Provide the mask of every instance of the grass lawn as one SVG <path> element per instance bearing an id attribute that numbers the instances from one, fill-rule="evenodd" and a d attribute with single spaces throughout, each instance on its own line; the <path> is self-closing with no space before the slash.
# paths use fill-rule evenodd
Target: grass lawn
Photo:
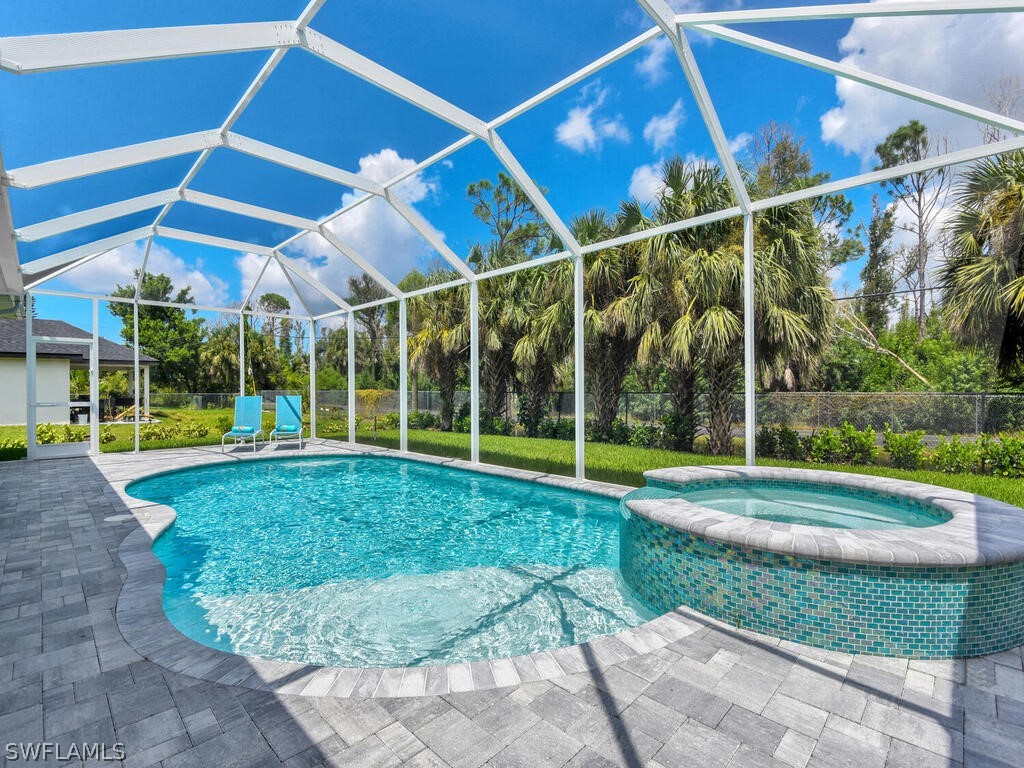
<path id="1" fill-rule="evenodd" d="M 635 486 L 644 485 L 643 472 L 652 469 L 675 466 L 718 464 L 742 464 L 742 456 L 722 457 L 599 443 L 586 443 L 586 476 L 591 479 Z M 903 479 L 953 488 L 994 498 L 1024 507 L 1024 484 L 1021 480 L 971 474 L 950 474 L 929 470 L 906 471 L 884 466 L 833 465 L 767 459 L 758 461 L 763 465 L 812 468 L 850 472 Z M 481 458 L 483 462 L 570 476 L 574 474 L 574 443 L 567 441 L 481 435 Z M 409 449 L 416 452 L 469 459 L 469 435 L 418 430 L 409 430 Z M 398 430 L 378 431 L 377 446 L 398 447 Z M 357 442 L 373 444 L 372 434 L 359 432 Z M 347 439 L 347 435 L 337 435 L 337 439 Z"/>
<path id="2" fill-rule="evenodd" d="M 725 457 L 589 442 L 586 446 L 586 474 L 592 479 L 634 486 L 644 485 L 643 471 L 672 466 L 743 463 L 740 455 Z M 973 474 L 948 474 L 929 470 L 905 471 L 885 466 L 828 465 L 767 459 L 758 462 L 765 465 L 819 468 L 898 478 L 954 488 L 991 497 L 1024 507 L 1024 481 Z M 574 474 L 574 444 L 570 441 L 490 435 L 481 435 L 481 458 L 483 462 L 569 476 Z M 163 424 L 198 420 L 211 428 L 207 437 L 144 441 L 139 444 L 142 450 L 219 444 L 222 432 L 229 426 L 234 412 L 230 409 L 189 410 L 185 409 L 164 409 L 155 413 Z M 409 449 L 415 452 L 467 459 L 470 455 L 470 435 L 422 430 L 409 430 Z M 108 425 L 118 439 L 101 445 L 103 453 L 133 450 L 133 424 Z M 361 428 L 357 434 L 357 442 L 395 448 L 399 445 L 399 430 L 379 430 L 375 441 L 370 430 Z M 318 432 L 319 437 L 347 440 L 347 432 L 334 432 L 326 429 L 332 422 L 326 422 Z M 0 438 L 25 437 L 24 427 L 0 427 Z M 25 455 L 24 449 L 0 449 L 0 460 L 18 459 Z M 268 435 L 273 426 L 273 412 L 264 413 L 264 428 Z M 742 441 L 737 440 L 737 450 L 742 452 Z"/>

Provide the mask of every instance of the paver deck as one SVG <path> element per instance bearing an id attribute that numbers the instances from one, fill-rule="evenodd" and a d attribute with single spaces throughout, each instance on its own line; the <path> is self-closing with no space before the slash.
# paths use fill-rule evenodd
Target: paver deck
<path id="1" fill-rule="evenodd" d="M 668 638 L 655 650 L 579 671 L 547 670 L 547 678 L 483 691 L 383 698 L 301 695 L 232 684 L 248 680 L 258 670 L 242 657 L 215 682 L 156 663 L 123 637 L 113 614 L 127 573 L 118 553 L 124 539 L 141 525 L 120 491 L 128 478 L 180 464 L 219 460 L 217 450 L 189 449 L 0 465 L 0 738 L 5 766 L 38 764 L 14 758 L 9 745 L 49 742 L 62 745 L 123 742 L 126 766 L 458 766 L 665 766 L 815 766 L 819 768 L 890 766 L 1024 766 L 1024 662 L 1021 648 L 977 659 L 934 662 L 847 655 L 794 645 L 706 620 L 680 639 Z M 343 449 L 344 444 L 313 444 L 309 452 Z"/>

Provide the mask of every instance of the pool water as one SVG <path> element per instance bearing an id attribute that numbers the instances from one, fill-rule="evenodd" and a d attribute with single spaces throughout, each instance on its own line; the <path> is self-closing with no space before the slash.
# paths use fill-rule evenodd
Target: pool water
<path id="1" fill-rule="evenodd" d="M 910 499 L 869 490 L 824 483 L 745 480 L 723 482 L 699 483 L 674 489 L 657 489 L 661 495 L 678 497 L 697 505 L 741 516 L 771 520 L 776 522 L 837 528 L 878 530 L 933 526 L 949 520 L 949 515 L 936 507 Z"/>
<path id="2" fill-rule="evenodd" d="M 655 615 L 634 597 L 619 575 L 619 502 L 603 497 L 472 472 L 392 458 L 362 456 L 249 461 L 164 474 L 130 484 L 129 494 L 175 508 L 176 522 L 154 543 L 154 552 L 167 568 L 163 608 L 174 625 L 187 636 L 207 645 L 246 655 L 332 666 L 402 666 L 450 663 L 516 655 L 578 643 L 644 623 Z"/>

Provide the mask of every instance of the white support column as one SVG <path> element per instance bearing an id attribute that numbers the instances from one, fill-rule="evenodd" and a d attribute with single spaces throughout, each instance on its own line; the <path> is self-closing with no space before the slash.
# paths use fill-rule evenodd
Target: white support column
<path id="1" fill-rule="evenodd" d="M 26 336 L 26 432 L 27 458 L 31 460 L 36 459 L 36 426 L 37 422 L 36 407 L 36 347 L 33 335 L 33 324 L 34 298 L 31 293 L 26 292 L 24 301 Z"/>
<path id="2" fill-rule="evenodd" d="M 721 166 L 733 190 L 736 201 L 744 213 L 750 212 L 750 198 L 732 150 L 693 54 L 684 29 L 677 25 L 674 12 L 665 0 L 637 0 L 644 11 L 656 22 L 671 42 L 716 151 Z"/>
<path id="3" fill-rule="evenodd" d="M 137 302 L 133 302 L 133 386 L 134 408 L 133 447 L 133 452 L 138 454 L 140 450 L 140 369 L 139 346 L 139 306 Z"/>
<path id="4" fill-rule="evenodd" d="M 238 357 L 239 367 L 239 396 L 245 396 L 245 316 L 240 310 L 238 319 L 239 325 L 239 353 Z"/>
<path id="5" fill-rule="evenodd" d="M 470 380 L 471 428 L 471 461 L 478 464 L 480 460 L 480 380 L 479 371 L 480 367 L 479 346 L 479 283 L 475 281 L 470 284 L 469 312 L 470 332 L 470 365 L 469 376 Z"/>
<path id="6" fill-rule="evenodd" d="M 574 381 L 575 391 L 574 395 L 575 405 L 575 461 L 576 479 L 580 481 L 585 480 L 585 391 L 584 368 L 585 347 L 584 324 L 585 303 L 584 280 L 584 262 L 582 254 L 574 257 Z"/>
<path id="7" fill-rule="evenodd" d="M 744 250 L 743 273 L 744 308 L 744 363 L 745 463 L 752 467 L 756 461 L 755 443 L 756 421 L 755 370 L 755 347 L 754 258 L 754 222 L 752 214 L 745 214 L 744 219 Z"/>
<path id="8" fill-rule="evenodd" d="M 100 415 L 99 400 L 99 301 L 94 299 L 92 303 L 92 343 L 90 349 L 90 445 L 89 452 L 96 456 L 99 452 Z"/>
<path id="9" fill-rule="evenodd" d="M 310 329 L 309 350 L 309 371 L 310 403 L 310 439 L 314 439 L 316 435 L 317 403 L 317 392 L 316 345 L 316 320 L 310 317 L 309 322 Z"/>
<path id="10" fill-rule="evenodd" d="M 356 421 L 355 358 L 355 311 L 349 311 L 347 315 L 347 405 L 348 427 L 348 439 L 350 443 L 356 443 Z"/>
<path id="11" fill-rule="evenodd" d="M 399 398 L 400 432 L 400 451 L 408 452 L 408 344 L 407 340 L 408 322 L 408 313 L 407 300 L 403 297 L 399 302 Z"/>

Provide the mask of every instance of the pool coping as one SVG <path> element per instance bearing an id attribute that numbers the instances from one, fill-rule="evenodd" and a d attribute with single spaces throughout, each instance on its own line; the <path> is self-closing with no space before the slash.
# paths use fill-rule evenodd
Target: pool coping
<path id="1" fill-rule="evenodd" d="M 665 468 L 646 472 L 645 477 L 658 483 L 681 484 L 711 480 L 750 479 L 813 481 L 898 495 L 936 506 L 952 515 L 951 519 L 933 526 L 883 530 L 842 529 L 785 523 L 740 516 L 703 507 L 680 498 L 626 500 L 628 511 L 680 531 L 730 545 L 800 557 L 836 562 L 902 566 L 938 566 L 949 567 L 988 566 L 1024 560 L 1024 509 L 983 496 L 943 487 L 890 478 L 832 471 L 797 468 L 729 466 Z"/>
<path id="2" fill-rule="evenodd" d="M 139 524 L 120 544 L 118 554 L 127 571 L 115 608 L 115 621 L 125 641 L 141 655 L 166 669 L 207 681 L 292 695 L 342 698 L 419 696 L 488 690 L 540 680 L 553 680 L 594 669 L 599 669 L 658 650 L 714 622 L 684 606 L 630 629 L 583 643 L 514 657 L 434 666 L 369 668 L 319 666 L 235 654 L 206 646 L 182 634 L 168 619 L 161 603 L 166 570 L 151 548 L 154 541 L 174 521 L 176 514 L 172 507 L 143 501 L 125 493 L 128 483 L 177 470 L 165 468 L 154 472 L 141 465 L 137 474 L 110 483 Z M 385 454 L 395 458 L 442 465 L 617 498 L 630 491 L 630 487 L 441 457 L 331 441 L 317 441 L 314 456 Z M 284 456 L 237 452 L 224 454 L 202 451 L 198 462 L 190 454 L 190 463 L 180 469 L 242 461 L 270 460 Z"/>

